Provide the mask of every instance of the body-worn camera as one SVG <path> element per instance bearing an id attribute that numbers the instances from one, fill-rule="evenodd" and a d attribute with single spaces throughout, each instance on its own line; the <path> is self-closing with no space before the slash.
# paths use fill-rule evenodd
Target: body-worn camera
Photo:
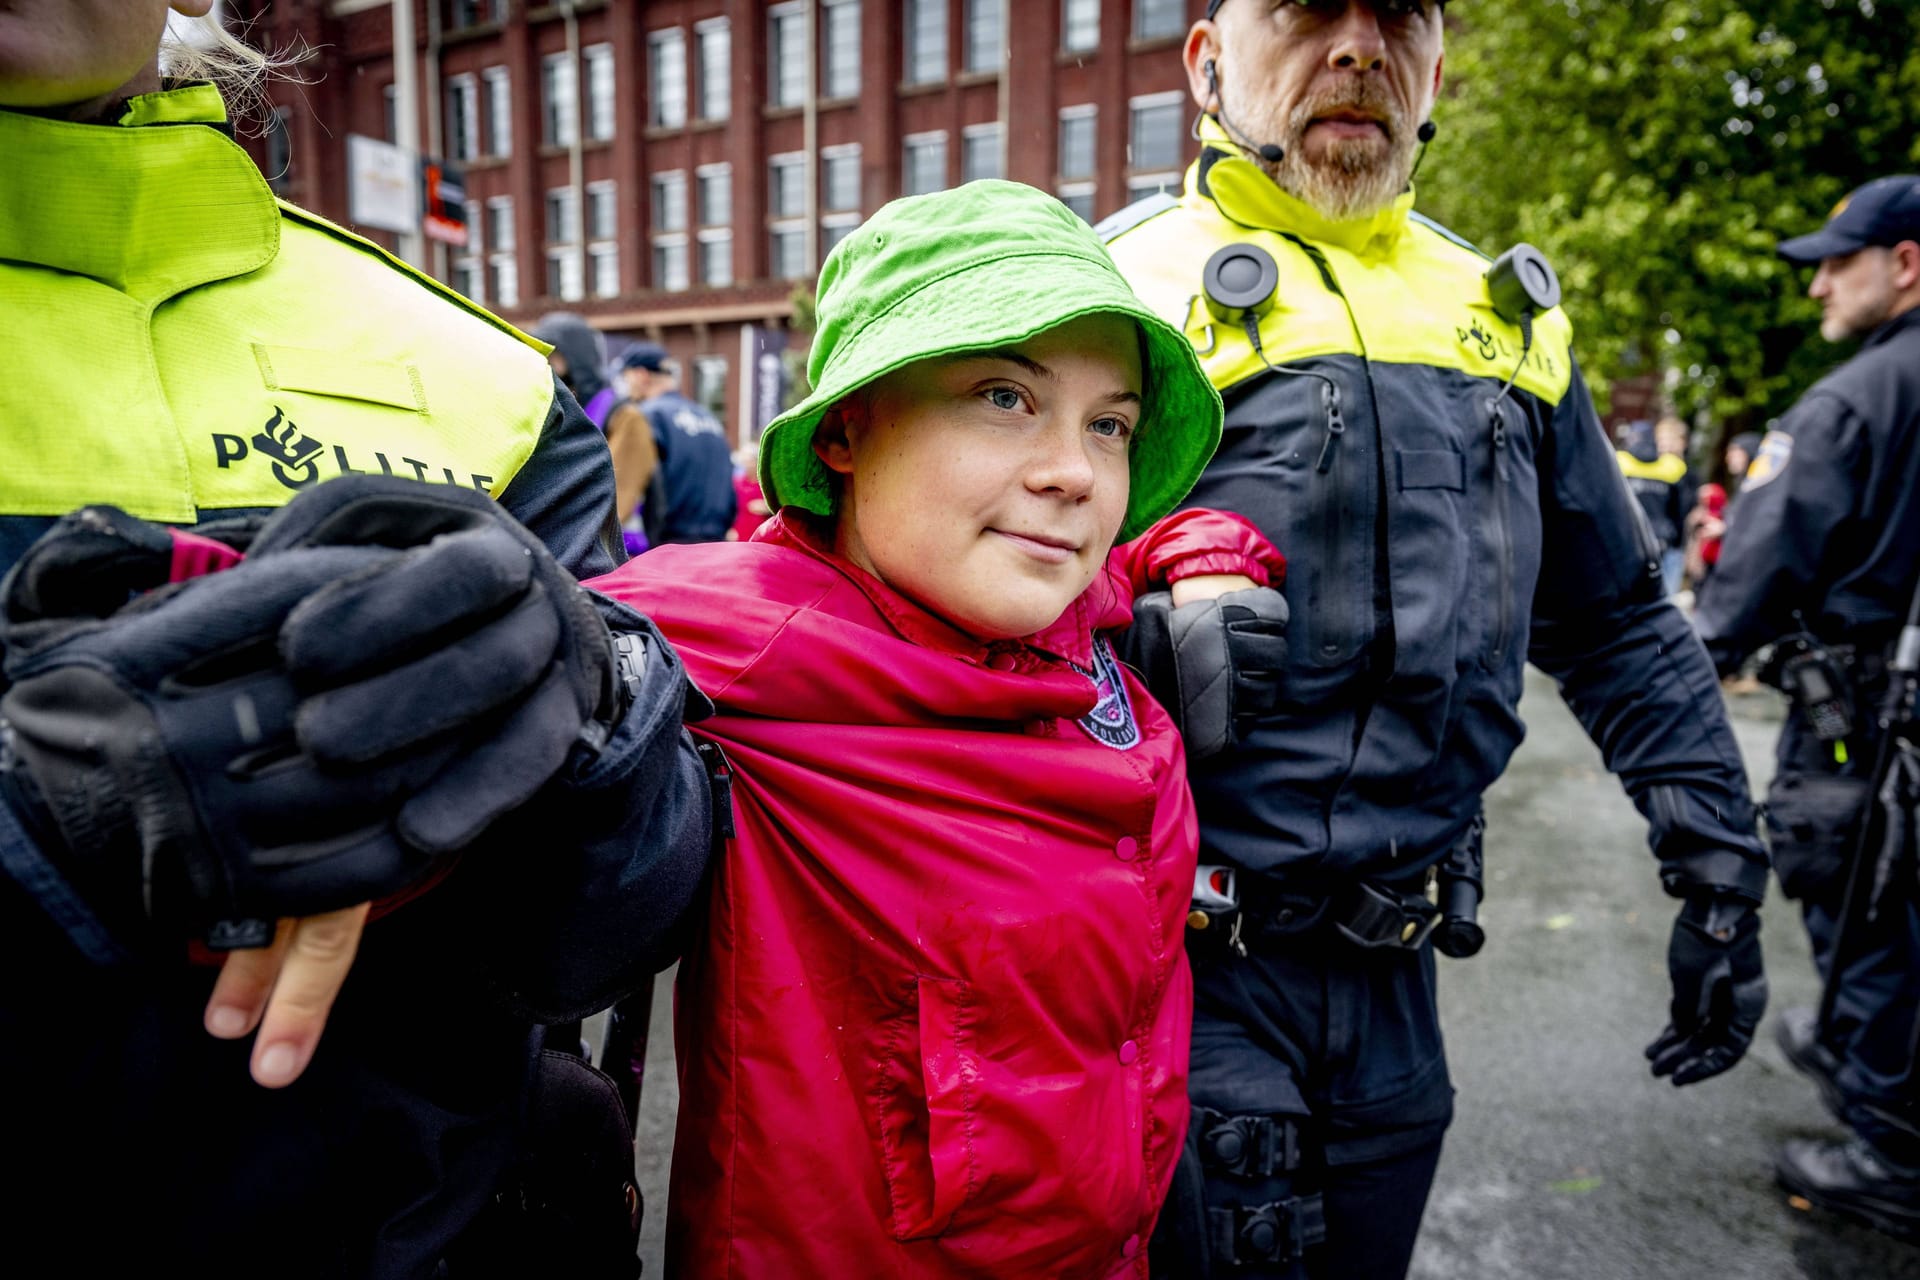
<path id="1" fill-rule="evenodd" d="M 1775 642 L 1773 658 L 1763 675 L 1770 677 L 1770 682 L 1794 700 L 1818 739 L 1827 743 L 1842 740 L 1854 731 L 1854 715 L 1849 688 L 1836 658 L 1815 636 L 1801 631 Z"/>

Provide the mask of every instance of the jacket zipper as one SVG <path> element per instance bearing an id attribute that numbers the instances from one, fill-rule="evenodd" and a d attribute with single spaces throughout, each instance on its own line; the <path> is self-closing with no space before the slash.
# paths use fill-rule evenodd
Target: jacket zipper
<path id="1" fill-rule="evenodd" d="M 1514 555 L 1510 530 L 1508 438 L 1503 401 L 1496 401 L 1492 413 L 1492 469 L 1495 492 L 1493 505 L 1499 553 L 1497 623 L 1490 656 L 1496 665 L 1504 661 L 1512 626 L 1513 562 Z"/>

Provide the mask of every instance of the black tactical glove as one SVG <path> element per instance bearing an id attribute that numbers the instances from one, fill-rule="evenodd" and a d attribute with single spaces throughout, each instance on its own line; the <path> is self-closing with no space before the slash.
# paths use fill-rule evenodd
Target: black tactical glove
<path id="1" fill-rule="evenodd" d="M 482 494 L 380 477 L 346 477 L 306 491 L 260 527 L 239 567 L 121 601 L 166 579 L 167 532 L 104 508 L 69 516 L 23 556 L 0 589 L 0 638 L 8 687 L 0 702 L 10 786 L 64 847 L 63 867 L 117 935 L 202 929 L 219 945 L 258 945 L 270 938 L 272 919 L 327 911 L 397 891 L 535 793 L 580 748 L 601 746 L 622 710 L 614 643 L 595 603 L 530 535 Z M 625 632 L 645 633 L 644 619 L 601 601 Z M 621 647 L 645 659 L 635 633 Z"/>
<path id="2" fill-rule="evenodd" d="M 1283 594 L 1267 587 L 1236 590 L 1174 608 L 1170 592 L 1151 592 L 1135 601 L 1133 624 L 1123 641 L 1122 657 L 1140 671 L 1149 689 L 1177 723 L 1191 760 L 1205 759 L 1241 741 L 1246 726 L 1275 708 L 1285 667 L 1288 608 Z"/>
<path id="3" fill-rule="evenodd" d="M 1731 1068 L 1743 1055 L 1765 1010 L 1768 992 L 1759 939 L 1760 920 L 1754 906 L 1742 900 L 1701 894 L 1691 897 L 1681 909 L 1671 936 L 1668 961 L 1674 990 L 1669 1026 L 1645 1051 L 1655 1077 L 1670 1077 L 1676 1087 L 1709 1078 Z"/>

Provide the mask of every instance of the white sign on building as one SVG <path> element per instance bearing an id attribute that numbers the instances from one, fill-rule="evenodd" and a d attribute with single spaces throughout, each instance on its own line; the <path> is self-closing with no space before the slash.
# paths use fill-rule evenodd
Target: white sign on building
<path id="1" fill-rule="evenodd" d="M 347 138 L 349 197 L 349 220 L 352 224 L 403 233 L 417 231 L 421 223 L 417 165 L 403 148 L 385 141 L 350 133 Z"/>

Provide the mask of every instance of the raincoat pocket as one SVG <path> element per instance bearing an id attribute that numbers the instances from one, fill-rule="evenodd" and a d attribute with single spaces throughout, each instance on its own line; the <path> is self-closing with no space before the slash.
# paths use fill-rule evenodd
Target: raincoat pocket
<path id="1" fill-rule="evenodd" d="M 881 1064 L 875 1093 L 894 1237 L 902 1241 L 941 1236 L 977 1191 L 978 1169 L 975 1148 L 979 1064 L 973 1048 L 972 989 L 966 982 L 920 975 L 914 979 L 913 1005 L 895 1020 Z"/>

